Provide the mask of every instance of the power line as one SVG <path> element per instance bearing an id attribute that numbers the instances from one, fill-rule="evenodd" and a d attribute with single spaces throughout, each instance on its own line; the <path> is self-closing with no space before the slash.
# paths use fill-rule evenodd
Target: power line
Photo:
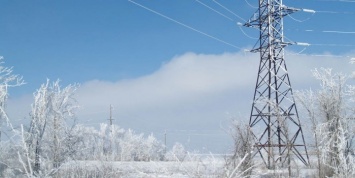
<path id="1" fill-rule="evenodd" d="M 191 30 L 201 34 L 215 40 L 230 46 L 239 49 L 243 49 L 230 43 L 213 36 L 201 31 L 194 28 L 190 26 L 178 21 L 163 14 L 149 8 L 143 5 L 133 1 L 134 0 L 127 0 L 130 2 L 142 8 L 151 12 L 164 18 L 180 25 Z"/>
<path id="2" fill-rule="evenodd" d="M 300 55 L 302 53 L 308 48 L 306 47 L 304 48 L 300 51 L 299 52 Z"/>
<path id="3" fill-rule="evenodd" d="M 303 11 L 303 12 L 314 13 L 312 14 L 317 13 L 322 13 L 337 14 L 354 14 L 353 12 L 349 12 L 343 11 L 344 12 L 336 11 L 326 11 L 322 10 L 324 11 L 320 10 L 307 9 L 303 8 L 305 9 L 299 9 Z"/>
<path id="4" fill-rule="evenodd" d="M 351 3 L 355 3 L 355 1 L 353 0 L 319 0 L 317 1 L 322 1 L 327 2 L 325 1 L 332 2 L 338 2 Z"/>
<path id="5" fill-rule="evenodd" d="M 305 12 L 314 13 L 322 13 L 337 14 L 354 14 L 353 12 L 349 12 L 343 11 L 344 12 L 336 11 L 326 11 L 322 10 L 324 11 L 320 10 L 305 9 L 301 9 Z"/>
<path id="6" fill-rule="evenodd" d="M 252 37 L 245 32 L 242 28 L 241 24 L 239 23 L 237 23 L 239 27 L 239 28 L 243 34 L 247 37 L 251 39 L 255 39 L 253 40 L 258 39 L 260 38 L 258 38 Z"/>
<path id="7" fill-rule="evenodd" d="M 343 11 L 345 12 L 333 11 L 315 11 L 318 13 L 323 13 L 336 14 L 355 14 L 353 12 L 349 12 Z"/>
<path id="8" fill-rule="evenodd" d="M 301 50 L 300 51 L 295 53 L 296 54 L 301 54 L 309 47 L 307 46 L 305 47 Z"/>
<path id="9" fill-rule="evenodd" d="M 197 2 L 211 10 L 216 13 L 224 17 L 229 20 L 233 21 L 233 19 L 232 19 L 220 12 L 205 4 L 198 0 L 194 0 Z M 214 2 L 229 12 L 233 14 L 239 18 L 241 18 L 244 22 L 245 20 L 230 10 L 226 8 L 226 7 L 214 0 Z M 240 25 L 239 27 L 240 31 L 247 37 L 251 39 L 257 39 L 259 38 L 252 37 L 245 32 L 241 27 Z"/>
<path id="10" fill-rule="evenodd" d="M 339 55 L 323 54 L 305 54 L 300 52 L 296 53 L 291 53 L 293 52 L 288 53 L 287 50 L 285 54 L 287 55 L 302 56 L 320 57 L 326 57 L 341 58 L 347 58 L 352 59 L 355 57 L 343 55 Z"/>
<path id="11" fill-rule="evenodd" d="M 310 17 L 307 18 L 303 20 L 298 20 L 300 19 L 294 18 L 291 14 L 287 15 L 293 20 L 297 22 L 301 22 L 301 23 L 306 21 L 310 19 Z M 317 12 L 311 9 L 299 9 L 303 11 L 303 12 L 312 13 L 312 16 Z"/>
<path id="12" fill-rule="evenodd" d="M 355 47 L 355 45 L 345 44 L 311 44 L 309 45 L 316 46 L 332 46 L 335 47 L 333 46 L 346 47 Z"/>
<path id="13" fill-rule="evenodd" d="M 227 11 L 240 19 L 244 22 L 246 22 L 246 20 L 235 13 L 224 6 L 220 3 L 215 0 L 212 1 L 214 2 L 221 7 Z"/>
<path id="14" fill-rule="evenodd" d="M 205 4 L 198 0 L 195 0 L 195 1 L 209 9 L 214 12 L 227 19 L 233 21 L 233 19 L 216 10 L 209 6 Z"/>
<path id="15" fill-rule="evenodd" d="M 333 33 L 346 34 L 355 34 L 355 31 L 323 31 L 321 32 L 328 33 Z"/>
<path id="16" fill-rule="evenodd" d="M 283 35 L 283 37 L 289 41 L 288 45 L 289 44 L 303 46 L 330 46 L 337 47 L 335 46 L 342 47 L 355 47 L 355 45 L 345 44 L 320 44 L 314 43 L 314 44 L 298 42 L 295 42 L 287 37 L 288 36 Z M 316 32 L 329 33 L 346 34 L 355 34 L 355 31 L 345 31 L 327 30 L 318 31 L 312 30 L 305 30 L 303 31 L 310 32 Z M 302 11 L 314 14 L 314 13 L 319 12 L 311 9 L 302 9 Z M 249 38 L 254 39 L 258 39 L 253 37 L 252 37 L 247 34 L 240 28 L 243 34 Z M 301 22 L 304 22 L 296 19 L 294 19 L 289 13 L 288 17 L 289 15 L 293 20 Z M 307 49 L 305 48 L 298 53 L 302 53 L 302 52 Z M 239 23 L 237 24 L 240 26 L 243 24 Z M 306 20 L 308 20 L 307 18 Z"/>
<path id="17" fill-rule="evenodd" d="M 259 7 L 254 6 L 250 3 L 248 2 L 250 1 L 246 0 L 244 1 L 251 7 L 257 9 Z"/>
<path id="18" fill-rule="evenodd" d="M 300 19 L 295 18 L 291 15 L 289 15 L 290 18 L 295 21 L 298 22 L 302 23 L 311 19 L 310 17 L 307 18 L 303 20 L 298 20 Z M 313 14 L 314 14 L 314 13 L 313 12 Z"/>
<path id="19" fill-rule="evenodd" d="M 198 0 L 194 0 L 197 2 L 206 7 L 212 11 L 220 15 L 229 20 L 233 21 L 233 19 L 232 19 L 220 12 L 205 4 Z M 238 23 L 240 31 L 247 37 L 251 39 L 257 39 L 259 38 L 252 37 L 245 32 L 241 27 L 239 23 Z M 216 1 L 214 2 L 216 3 L 221 6 L 221 7 L 226 8 L 226 7 Z M 231 12 L 229 9 L 225 9 L 228 11 L 234 14 L 235 13 Z M 239 17 L 236 13 L 235 15 L 238 17 Z M 242 20 L 244 20 L 243 18 Z"/>
<path id="20" fill-rule="evenodd" d="M 171 21 L 191 30 L 201 34 L 215 40 L 230 46 L 239 49 L 243 49 L 230 43 L 213 36 L 201 31 L 183 23 L 165 15 L 136 2 L 132 0 L 128 1 L 132 3 L 153 13 Z M 304 46 L 329 46 L 350 47 L 354 47 L 355 45 L 341 44 L 315 44 L 303 43 L 291 42 L 294 40 L 290 40 L 288 37 L 284 36 L 285 39 L 289 40 L 291 44 L 294 44 Z M 328 33 L 349 34 L 355 34 L 355 31 L 340 31 L 322 30 L 324 31 L 319 31 L 317 32 Z M 207 5 L 198 0 L 196 0 L 197 2 L 222 16 L 227 18 L 227 19 L 231 20 L 232 19 L 227 16 L 226 16 L 218 11 Z M 220 3 L 215 0 L 213 0 L 214 2 L 223 8 L 237 17 L 245 21 L 245 20 L 224 6 Z M 250 36 L 240 27 L 241 32 L 247 37 L 253 39 L 257 39 L 255 38 Z M 303 11 L 313 13 L 318 12 L 320 11 L 316 11 L 308 9 L 302 9 Z M 315 32 L 315 30 L 306 30 L 304 31 L 311 32 Z M 304 51 L 306 49 L 303 49 L 300 53 Z"/>
<path id="21" fill-rule="evenodd" d="M 307 46 L 355 46 L 355 45 L 350 45 L 334 44 L 316 44 L 304 43 L 296 42 L 293 44 L 301 46 L 306 46 L 301 51 L 294 53 L 285 53 L 288 55 L 306 56 L 319 57 L 325 57 L 342 58 L 348 58 L 352 59 L 355 57 L 351 56 L 341 55 L 323 54 L 306 54 L 302 53 L 309 47 Z"/>
<path id="22" fill-rule="evenodd" d="M 321 44 L 313 43 L 315 44 L 300 42 L 292 42 L 294 43 L 290 43 L 294 45 L 305 46 L 332 46 L 347 47 L 355 47 L 355 45 L 347 44 Z"/>
<path id="23" fill-rule="evenodd" d="M 355 31 L 344 31 L 330 30 L 322 30 L 320 31 L 308 29 L 309 30 L 303 30 L 306 32 L 317 32 L 326 33 L 330 33 L 345 34 L 355 34 Z"/>

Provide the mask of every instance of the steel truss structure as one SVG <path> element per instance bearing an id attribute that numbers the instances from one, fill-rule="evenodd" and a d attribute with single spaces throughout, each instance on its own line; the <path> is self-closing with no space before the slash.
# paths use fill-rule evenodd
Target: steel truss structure
<path id="1" fill-rule="evenodd" d="M 260 52 L 260 63 L 250 117 L 249 125 L 256 141 L 254 147 L 257 150 L 253 156 L 259 155 L 269 169 L 275 168 L 277 166 L 286 166 L 291 164 L 291 157 L 295 156 L 306 165 L 310 164 L 303 133 L 294 99 L 288 72 L 284 58 L 284 47 L 292 43 L 284 42 L 283 27 L 283 18 L 288 15 L 299 10 L 282 5 L 282 0 L 259 0 L 259 8 L 250 20 L 244 24 L 244 26 L 257 28 L 260 32 L 259 40 L 252 52 Z"/>

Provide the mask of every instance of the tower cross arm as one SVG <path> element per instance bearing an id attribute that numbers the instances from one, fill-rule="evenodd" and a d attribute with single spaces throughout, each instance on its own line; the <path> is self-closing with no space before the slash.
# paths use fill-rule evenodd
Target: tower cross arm
<path id="1" fill-rule="evenodd" d="M 290 7 L 283 5 L 281 6 L 282 14 L 283 17 L 298 11 L 301 11 L 301 9 L 297 8 Z"/>
<path id="2" fill-rule="evenodd" d="M 275 18 L 279 18 L 284 17 L 288 15 L 302 10 L 303 9 L 290 7 L 284 5 L 280 5 L 279 7 L 272 10 L 266 10 L 266 9 L 262 11 L 259 10 L 253 14 L 253 16 L 246 22 L 245 22 L 243 26 L 256 28 L 260 28 L 261 24 L 263 24 L 265 20 L 268 16 L 272 16 Z"/>

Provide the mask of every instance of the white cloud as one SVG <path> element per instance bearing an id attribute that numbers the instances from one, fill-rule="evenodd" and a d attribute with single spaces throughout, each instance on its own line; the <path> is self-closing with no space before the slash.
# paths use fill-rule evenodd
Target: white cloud
<path id="1" fill-rule="evenodd" d="M 84 108 L 92 109 L 98 106 L 103 106 L 116 103 L 117 107 L 126 110 L 138 110 L 146 107 L 172 105 L 178 103 L 182 103 L 215 93 L 247 86 L 253 78 L 248 72 L 255 71 L 256 67 L 257 61 L 249 56 L 245 56 L 241 54 L 205 55 L 201 54 L 188 53 L 181 56 L 174 57 L 169 63 L 163 64 L 161 68 L 152 74 L 135 79 L 115 82 L 97 81 L 90 81 L 82 85 L 78 95 L 80 103 L 83 103 Z M 94 100 L 95 103 L 89 102 Z"/>
<path id="2" fill-rule="evenodd" d="M 153 132 L 160 138 L 163 134 L 164 130 L 168 130 L 168 136 L 172 145 L 174 141 L 189 142 L 193 148 L 193 143 L 201 142 L 196 147 L 200 148 L 203 146 L 213 150 L 214 142 L 224 140 L 217 149 L 225 148 L 228 143 L 228 136 L 221 130 L 220 125 L 228 126 L 228 113 L 234 115 L 239 112 L 247 119 L 251 105 L 259 60 L 258 54 L 240 53 L 227 53 L 218 55 L 187 53 L 180 56 L 176 56 L 168 62 L 164 64 L 154 73 L 138 78 L 113 82 L 94 80 L 83 83 L 77 93 L 77 99 L 81 108 L 78 112 L 79 123 L 90 124 L 94 125 L 101 122 L 108 122 L 109 114 L 109 105 L 112 104 L 115 108 L 113 114 L 116 124 L 146 133 Z M 345 58 L 287 55 L 286 59 L 291 81 L 295 89 L 308 89 L 310 85 L 317 86 L 312 79 L 310 70 L 318 67 L 329 67 L 348 74 L 355 66 L 350 66 L 349 59 Z M 16 113 L 16 107 L 9 107 L 9 112 Z M 21 99 L 15 99 L 12 104 L 21 103 Z M 190 130 L 178 136 L 181 130 Z M 213 136 L 204 134 L 208 131 Z"/>

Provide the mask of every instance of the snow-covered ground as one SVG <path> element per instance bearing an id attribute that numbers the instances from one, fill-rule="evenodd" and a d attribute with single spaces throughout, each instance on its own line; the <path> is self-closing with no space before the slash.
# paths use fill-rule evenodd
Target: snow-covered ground
<path id="1" fill-rule="evenodd" d="M 189 161 L 163 161 L 141 162 L 99 161 L 80 161 L 70 162 L 62 166 L 62 170 L 66 171 L 61 175 L 68 177 L 113 177 L 136 178 L 186 178 L 197 177 L 216 178 L 229 177 L 229 175 L 234 175 L 230 177 L 239 177 L 231 173 L 235 170 L 227 170 L 225 166 L 225 160 L 222 158 L 207 157 L 199 160 Z M 287 169 L 270 170 L 266 169 L 264 165 L 259 163 L 255 168 L 253 172 L 254 176 L 251 177 L 283 177 L 287 175 Z M 306 178 L 311 177 L 315 174 L 316 169 L 308 168 L 301 166 L 297 169 L 293 169 L 292 173 L 294 177 L 302 177 Z"/>
<path id="2" fill-rule="evenodd" d="M 221 177 L 223 174 L 224 160 L 201 160 L 199 161 L 182 161 L 184 162 L 173 161 L 169 162 L 165 161 L 143 162 L 123 162 L 117 161 L 113 162 L 107 161 L 79 161 L 71 162 L 63 166 L 62 170 L 66 170 L 65 172 L 71 173 L 78 172 L 82 172 L 84 176 L 89 175 L 95 175 L 100 176 L 106 175 L 114 177 L 140 177 L 151 178 L 155 177 L 164 178 L 168 178 L 207 177 Z"/>

